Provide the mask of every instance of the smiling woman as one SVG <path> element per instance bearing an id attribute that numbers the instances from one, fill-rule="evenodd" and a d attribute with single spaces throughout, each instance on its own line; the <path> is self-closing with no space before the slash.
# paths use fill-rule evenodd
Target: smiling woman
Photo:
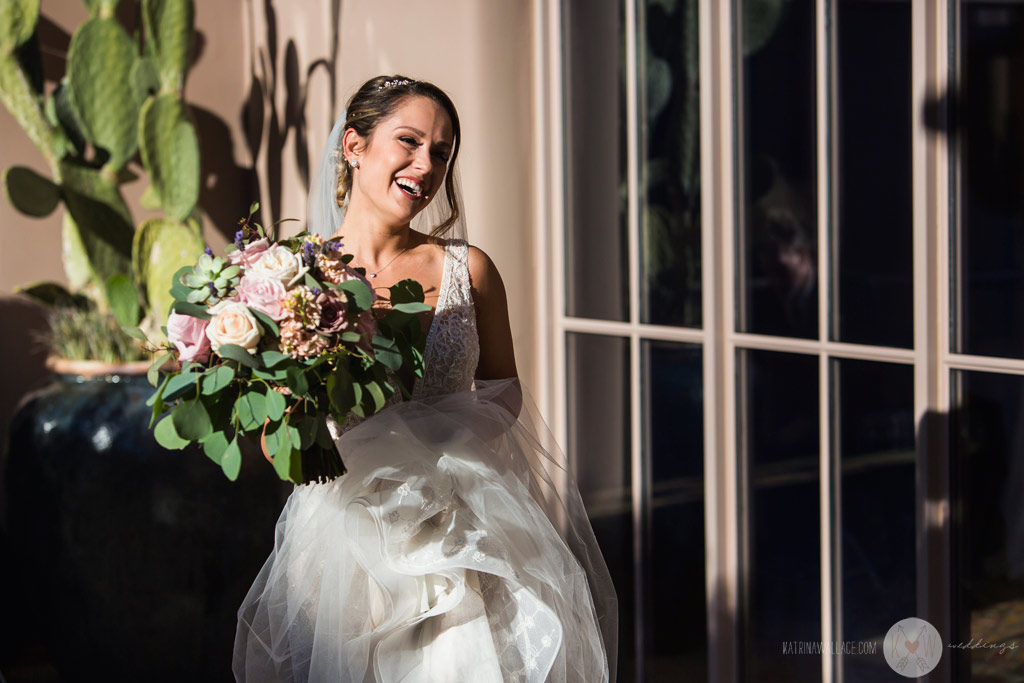
<path id="1" fill-rule="evenodd" d="M 275 548 L 240 609 L 233 668 L 240 681 L 606 681 L 614 678 L 616 627 L 615 593 L 577 490 L 564 470 L 563 458 L 541 446 L 554 442 L 523 396 L 518 382 L 504 286 L 492 260 L 462 239 L 448 238 L 461 213 L 453 174 L 461 137 L 458 116 L 449 98 L 437 86 L 399 76 L 380 76 L 361 86 L 332 132 L 310 198 L 309 231 L 342 240 L 386 307 L 390 285 L 408 278 L 422 283 L 430 311 L 423 316 L 427 337 L 420 378 L 394 376 L 393 383 L 407 383 L 407 402 L 399 391 L 382 411 L 363 421 L 355 416 L 328 425 L 348 472 L 339 478 L 297 486 L 278 522 Z M 439 200 L 440 217 L 422 231 L 413 229 L 413 222 Z"/>

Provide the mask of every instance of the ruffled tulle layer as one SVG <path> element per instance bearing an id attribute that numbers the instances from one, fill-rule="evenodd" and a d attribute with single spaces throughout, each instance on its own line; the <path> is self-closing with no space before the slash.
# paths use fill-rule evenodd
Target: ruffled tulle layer
<path id="1" fill-rule="evenodd" d="M 336 442 L 349 473 L 330 482 L 299 485 L 288 500 L 277 527 L 275 548 L 240 608 L 233 670 L 239 681 L 566 681 L 597 682 L 614 678 L 616 607 L 614 591 L 579 497 L 531 404 L 525 406 L 517 381 L 478 383 L 475 390 L 393 406 L 341 436 Z"/>

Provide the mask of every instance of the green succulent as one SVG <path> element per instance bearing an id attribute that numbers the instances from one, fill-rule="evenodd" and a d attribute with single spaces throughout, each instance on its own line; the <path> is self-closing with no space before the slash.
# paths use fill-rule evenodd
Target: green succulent
<path id="1" fill-rule="evenodd" d="M 239 283 L 241 272 L 240 266 L 232 265 L 223 257 L 215 257 L 207 253 L 202 253 L 192 271 L 181 276 L 181 283 L 192 290 L 188 295 L 187 299 L 189 303 L 210 305 L 215 304 L 231 295 Z"/>

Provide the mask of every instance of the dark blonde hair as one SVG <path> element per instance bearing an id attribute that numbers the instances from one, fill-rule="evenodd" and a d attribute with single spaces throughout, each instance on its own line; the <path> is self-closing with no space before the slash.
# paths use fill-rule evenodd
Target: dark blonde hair
<path id="1" fill-rule="evenodd" d="M 450 211 L 448 216 L 431 230 L 431 235 L 437 237 L 442 236 L 456 223 L 460 215 L 454 176 L 454 168 L 461 141 L 461 130 L 457 112 L 450 98 L 440 88 L 426 81 L 418 81 L 399 75 L 382 75 L 371 79 L 364 83 L 348 101 L 344 126 L 343 130 L 352 129 L 363 138 L 369 138 L 379 123 L 392 114 L 401 102 L 410 97 L 417 96 L 426 97 L 438 104 L 447 114 L 451 122 L 453 134 L 453 144 L 445 177 L 445 194 Z M 343 206 L 352 186 L 352 173 L 343 155 L 339 154 L 337 174 L 336 198 L 339 206 Z"/>

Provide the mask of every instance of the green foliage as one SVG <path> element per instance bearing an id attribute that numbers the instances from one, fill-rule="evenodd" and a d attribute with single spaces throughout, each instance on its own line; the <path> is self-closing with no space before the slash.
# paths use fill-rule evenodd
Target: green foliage
<path id="1" fill-rule="evenodd" d="M 112 314 L 120 325 L 130 327 L 138 324 L 140 308 L 139 294 L 130 275 L 122 273 L 113 276 L 107 281 L 106 286 L 107 299 L 110 305 Z"/>
<path id="2" fill-rule="evenodd" d="M 4 172 L 3 179 L 4 189 L 8 199 L 16 209 L 27 215 L 35 217 L 44 217 L 52 213 L 60 201 L 60 189 L 48 179 L 28 168 L 16 166 L 8 169 Z"/>
<path id="3" fill-rule="evenodd" d="M 11 52 L 23 44 L 33 35 L 38 18 L 40 4 L 40 0 L 4 0 L 0 5 L 0 53 L 7 53 Z"/>
<path id="4" fill-rule="evenodd" d="M 190 0 L 143 0 L 142 7 L 143 20 L 148 40 L 158 68 L 159 76 L 164 92 L 178 93 L 183 87 L 191 50 L 192 27 L 194 20 L 194 7 Z"/>
<path id="5" fill-rule="evenodd" d="M 159 319 L 165 319 L 175 298 L 168 289 L 168 284 L 183 264 L 192 263 L 202 254 L 205 246 L 201 238 L 188 226 L 182 223 L 160 218 L 155 218 L 143 222 L 135 233 L 132 248 L 133 269 L 135 280 L 140 284 L 149 308 Z"/>
<path id="6" fill-rule="evenodd" d="M 94 308 L 79 308 L 53 307 L 49 312 L 50 337 L 48 341 L 53 352 L 61 357 L 76 360 L 96 360 L 114 363 L 144 359 L 144 355 L 138 345 L 122 328 L 121 324 L 112 314 L 99 311 Z"/>
<path id="7" fill-rule="evenodd" d="M 142 159 L 152 181 L 152 188 L 167 213 L 176 220 L 183 220 L 190 215 L 198 199 L 199 191 L 199 151 L 198 140 L 184 104 L 173 94 L 165 93 L 149 99 L 142 109 L 138 132 Z"/>
<path id="8" fill-rule="evenodd" d="M 85 0 L 91 16 L 73 34 L 68 52 L 67 72 L 49 97 L 41 95 L 35 33 L 39 14 L 39 0 L 1 0 L 0 5 L 0 99 L 42 154 L 50 167 L 50 179 L 18 167 L 4 173 L 4 190 L 13 206 L 28 216 L 47 216 L 63 201 L 64 268 L 75 296 L 90 297 L 97 311 L 109 311 L 121 319 L 149 317 L 148 329 L 153 330 L 165 316 L 172 300 L 165 287 L 169 276 L 185 264 L 193 263 L 203 245 L 195 217 L 199 185 L 199 150 L 196 135 L 181 96 L 194 27 L 194 0 L 162 0 L 144 3 L 145 42 L 139 46 L 113 15 L 119 0 Z M 156 225 L 147 220 L 137 232 L 119 186 L 137 176 L 126 167 L 140 146 L 152 188 L 146 208 L 159 208 L 170 219 Z M 137 293 L 138 311 L 127 306 L 129 283 Z"/>
<path id="9" fill-rule="evenodd" d="M 241 464 L 240 437 L 261 442 L 280 478 L 298 483 L 341 474 L 344 470 L 325 425 L 328 416 L 342 424 L 350 414 L 365 417 L 382 410 L 399 390 L 410 391 L 397 380 L 398 376 L 422 377 L 425 337 L 419 316 L 425 309 L 422 286 L 408 279 L 393 286 L 390 291 L 393 308 L 369 326 L 364 322 L 373 300 L 363 282 L 346 286 L 346 331 L 322 332 L 328 344 L 305 356 L 303 351 L 282 352 L 281 326 L 261 313 L 259 345 L 251 351 L 233 344 L 221 344 L 202 362 L 187 362 L 179 366 L 160 358 L 150 369 L 150 382 L 157 387 L 149 402 L 153 409 L 156 439 L 169 448 L 180 448 L 184 442 L 201 444 L 205 453 L 231 479 L 237 478 Z M 209 320 L 208 302 L 189 302 L 193 292 L 216 283 L 217 274 L 236 276 L 238 268 L 208 253 L 201 255 L 195 268 L 181 268 L 173 275 L 173 310 Z M 317 268 L 310 269 L 306 282 L 322 290 L 326 287 Z M 310 246 L 301 238 L 279 242 L 296 252 Z M 223 293 L 233 293 L 233 285 Z"/>
<path id="10" fill-rule="evenodd" d="M 120 169 L 136 152 L 139 106 L 129 85 L 132 68 L 136 59 L 136 51 L 131 39 L 115 19 L 100 16 L 89 19 L 73 35 L 68 54 L 68 76 L 72 104 L 80 119 L 85 133 L 92 143 L 109 153 L 107 165 L 114 170 Z"/>

